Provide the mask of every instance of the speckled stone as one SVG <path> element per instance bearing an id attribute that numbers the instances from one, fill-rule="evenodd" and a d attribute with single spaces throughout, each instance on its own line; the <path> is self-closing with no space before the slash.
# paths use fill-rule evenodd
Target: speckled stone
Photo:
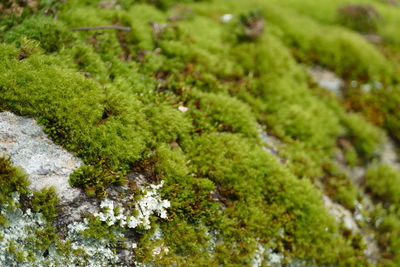
<path id="1" fill-rule="evenodd" d="M 80 190 L 71 187 L 68 182 L 69 176 L 84 163 L 79 159 L 61 147 L 53 143 L 44 132 L 42 128 L 34 119 L 18 116 L 9 112 L 0 112 L 0 153 L 10 157 L 14 165 L 21 167 L 28 174 L 31 189 L 35 190 L 39 190 L 47 186 L 54 186 L 60 198 L 61 203 L 67 203 L 72 201 L 81 194 Z"/>

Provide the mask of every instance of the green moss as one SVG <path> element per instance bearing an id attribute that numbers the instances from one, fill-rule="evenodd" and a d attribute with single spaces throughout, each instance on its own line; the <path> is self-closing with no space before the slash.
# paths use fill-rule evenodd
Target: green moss
<path id="1" fill-rule="evenodd" d="M 339 23 L 349 28 L 363 33 L 376 32 L 379 23 L 381 18 L 379 12 L 372 6 L 366 5 L 362 5 L 348 5 L 340 7 L 338 11 L 338 19 Z"/>
<path id="2" fill-rule="evenodd" d="M 368 169 L 365 179 L 367 188 L 377 197 L 382 201 L 396 204 L 400 202 L 400 173 L 395 169 L 387 165 L 383 165 L 374 166 Z"/>
<path id="3" fill-rule="evenodd" d="M 147 126 L 141 108 L 140 102 L 132 95 L 126 96 L 110 87 L 105 88 L 73 71 L 55 66 L 58 62 L 59 58 L 36 55 L 21 62 L 14 60 L 3 62 L 0 67 L 4 75 L 0 80 L 0 86 L 4 89 L 0 95 L 0 99 L 7 103 L 7 108 L 15 111 L 23 115 L 32 115 L 40 117 L 40 122 L 46 126 L 45 131 L 49 134 L 59 143 L 76 152 L 89 163 L 95 163 L 102 159 L 112 166 L 137 159 L 144 148 L 145 140 L 145 134 Z"/>
<path id="4" fill-rule="evenodd" d="M 364 118 L 356 114 L 347 114 L 343 119 L 343 123 L 347 131 L 345 135 L 350 141 L 353 145 L 359 157 L 365 160 L 371 159 L 375 155 L 377 155 L 383 143 L 385 137 L 382 130 L 366 122 Z"/>
<path id="5" fill-rule="evenodd" d="M 400 259 L 397 252 L 399 251 L 400 245 L 398 239 L 400 232 L 400 215 L 399 210 L 397 205 L 391 205 L 385 208 L 380 204 L 374 209 L 373 217 L 378 233 L 378 241 L 385 253 L 381 261 L 383 265 L 390 266 L 395 266 L 400 263 Z"/>
<path id="6" fill-rule="evenodd" d="M 48 226 L 48 227 L 41 229 L 37 229 L 35 232 L 35 236 L 32 236 L 27 240 L 28 244 L 28 248 L 29 246 L 32 251 L 37 251 L 37 250 L 45 252 L 48 249 L 52 246 L 59 237 L 56 232 L 56 228 L 52 227 L 53 226 Z"/>
<path id="7" fill-rule="evenodd" d="M 279 10 L 279 11 L 273 9 L 266 13 L 268 17 L 277 27 L 274 31 L 285 40 L 285 43 L 295 48 L 295 56 L 302 60 L 326 66 L 332 69 L 345 78 L 374 79 L 386 79 L 391 72 L 390 65 L 383 55 L 359 36 L 346 30 L 330 26 L 321 26 L 308 18 L 292 13 L 285 16 L 274 14 L 276 11 L 280 14 L 288 11 Z M 370 62 L 374 62 L 372 67 Z"/>
<path id="8" fill-rule="evenodd" d="M 215 182 L 222 201 L 227 205 L 227 212 L 232 212 L 240 224 L 244 227 L 247 237 L 258 238 L 267 240 L 273 236 L 286 245 L 288 253 L 293 253 L 300 258 L 304 257 L 318 259 L 322 262 L 331 261 L 332 254 L 327 250 L 333 240 L 329 233 L 334 230 L 329 218 L 326 214 L 316 191 L 307 181 L 299 181 L 284 170 L 280 166 L 273 158 L 260 149 L 253 147 L 235 135 L 227 134 L 212 134 L 200 137 L 194 144 L 196 153 L 192 157 L 198 174 Z M 302 243 L 313 243 L 313 247 L 308 249 L 307 252 L 302 250 Z M 279 238 L 275 235 L 282 226 L 286 235 Z M 238 234 L 230 225 L 225 231 Z M 228 162 L 235 162 L 231 166 Z M 328 233 L 325 227 L 329 227 Z M 207 155 L 203 152 L 207 150 Z M 250 196 L 247 192 L 252 192 Z"/>
<path id="9" fill-rule="evenodd" d="M 287 260 L 300 258 L 311 265 L 332 265 L 359 266 L 367 264 L 359 236 L 343 232 L 325 210 L 321 200 L 321 191 L 312 183 L 321 180 L 326 192 L 331 198 L 350 209 L 359 197 L 357 188 L 339 171 L 330 169 L 334 164 L 333 156 L 339 144 L 351 166 L 366 164 L 375 156 L 384 138 L 382 131 L 359 116 L 345 111 L 340 102 L 310 87 L 305 64 L 317 64 L 333 70 L 347 81 L 355 79 L 365 82 L 382 81 L 384 86 L 396 86 L 395 70 L 400 69 L 394 59 L 386 54 L 386 44 L 377 47 L 364 40 L 360 34 L 340 26 L 336 16 L 338 7 L 348 4 L 348 0 L 332 1 L 289 0 L 265 2 L 261 0 L 200 2 L 196 1 L 119 1 L 120 8 L 105 8 L 99 0 L 71 1 L 57 5 L 58 20 L 42 16 L 29 16 L 13 21 L 0 29 L 8 44 L 0 44 L 0 108 L 37 118 L 51 138 L 83 159 L 86 165 L 77 170 L 70 178 L 71 184 L 82 188 L 90 195 L 105 197 L 108 186 L 123 183 L 128 170 L 140 172 L 151 182 L 165 181 L 161 197 L 170 200 L 169 220 L 162 223 L 156 220 L 151 223 L 164 231 L 163 240 L 151 240 L 152 233 L 134 232 L 141 244 L 134 254 L 138 260 L 156 265 L 205 265 L 250 266 L 258 244 L 285 254 Z M 397 108 L 398 89 L 354 93 L 349 88 L 344 100 L 347 109 L 361 111 L 372 121 L 388 130 L 390 137 L 398 137 Z M 398 13 L 372 0 L 360 0 L 375 7 L 388 19 L 374 28 L 396 52 L 396 34 Z M 278 152 L 281 162 L 260 148 L 257 125 L 282 141 Z M 381 243 L 394 253 L 397 243 L 389 231 L 395 228 L 390 212 Z M 119 25 L 131 27 L 131 31 L 97 30 L 70 32 L 68 28 L 101 25 Z M 94 220 L 86 234 L 94 239 L 110 235 L 103 222 Z M 47 194 L 35 198 L 36 206 L 52 218 L 53 211 L 44 204 Z M 266 20 L 265 28 L 250 36 L 249 32 L 259 20 Z M 387 193 L 386 185 L 381 185 L 377 197 L 393 198 L 393 193 Z M 153 249 L 166 245 L 171 251 L 154 257 Z M 224 23 L 219 20 L 223 14 L 233 14 L 233 20 Z M 45 240 L 37 245 L 45 249 L 49 244 Z M 189 108 L 184 113 L 181 106 Z"/>
<path id="10" fill-rule="evenodd" d="M 106 190 L 110 185 L 121 185 L 125 183 L 124 177 L 122 173 L 115 172 L 111 172 L 107 170 L 102 168 L 102 166 L 96 166 L 84 165 L 73 172 L 70 177 L 69 182 L 71 186 L 83 188 L 87 194 L 91 196 L 107 197 Z"/>
<path id="11" fill-rule="evenodd" d="M 149 119 L 149 123 L 151 126 L 151 132 L 153 133 L 154 137 L 157 142 L 167 142 L 182 141 L 187 138 L 192 129 L 191 121 L 181 112 L 177 109 L 167 105 L 159 104 L 155 104 L 147 107 L 145 111 L 146 115 Z"/>
<path id="12" fill-rule="evenodd" d="M 89 220 L 88 227 L 79 233 L 83 235 L 83 236 L 89 238 L 93 240 L 102 240 L 102 241 L 106 240 L 115 243 L 113 242 L 121 241 L 123 240 L 120 235 L 117 234 L 117 232 L 121 232 L 122 228 L 117 225 L 112 226 L 108 226 L 105 222 L 103 222 L 97 218 L 92 216 L 93 215 L 88 215 L 88 222 Z"/>
<path id="13" fill-rule="evenodd" d="M 240 133 L 247 137 L 253 138 L 257 135 L 256 122 L 249 106 L 234 98 L 220 94 L 206 93 L 202 93 L 198 92 L 192 98 L 189 107 L 190 114 L 198 131 L 202 128 L 202 131 L 216 131 L 225 132 Z"/>
<path id="14" fill-rule="evenodd" d="M 0 189 L 1 193 L 0 196 L 0 204 L 2 205 L 6 204 L 10 204 L 11 198 L 11 193 L 16 192 L 22 194 L 26 194 L 28 191 L 27 187 L 29 183 L 28 179 L 26 178 L 26 174 L 20 169 L 15 168 L 11 163 L 10 159 L 2 156 L 0 159 Z"/>
<path id="15" fill-rule="evenodd" d="M 325 166 L 326 171 L 327 175 L 322 181 L 325 187 L 325 192 L 329 197 L 345 207 L 350 210 L 354 210 L 359 199 L 359 188 L 352 182 L 348 176 L 340 172 L 336 167 L 332 166 Z"/>
<path id="16" fill-rule="evenodd" d="M 69 54 L 65 55 L 72 58 L 77 67 L 78 71 L 82 72 L 82 74 L 90 78 L 94 78 L 100 80 L 98 81 L 106 82 L 108 81 L 106 64 L 103 62 L 98 54 L 94 52 L 92 47 L 84 45 L 75 46 L 70 50 L 65 50 L 64 52 Z"/>
<path id="17" fill-rule="evenodd" d="M 0 159 L 0 205 L 11 205 L 13 202 L 12 193 L 17 192 L 21 194 L 27 194 L 28 192 L 27 186 L 29 185 L 29 181 L 26 177 L 26 175 L 23 171 L 12 166 L 10 159 L 3 156 L 1 156 Z M 6 219 L 3 215 L 0 215 L 0 226 L 4 226 L 8 223 Z"/>
<path id="18" fill-rule="evenodd" d="M 42 48 L 49 52 L 54 52 L 60 49 L 71 42 L 73 38 L 72 34 L 70 33 L 62 23 L 51 18 L 42 16 L 38 16 L 34 17 L 28 18 L 19 25 L 8 31 L 4 38 L 5 43 L 18 42 L 16 43 L 20 44 L 22 36 L 23 37 L 39 41 Z"/>
<path id="19" fill-rule="evenodd" d="M 58 198 L 55 187 L 50 187 L 48 188 L 44 188 L 38 192 L 34 192 L 34 193 L 31 204 L 34 211 L 42 213 L 45 218 L 49 221 L 51 221 L 55 219 L 58 215 Z"/>

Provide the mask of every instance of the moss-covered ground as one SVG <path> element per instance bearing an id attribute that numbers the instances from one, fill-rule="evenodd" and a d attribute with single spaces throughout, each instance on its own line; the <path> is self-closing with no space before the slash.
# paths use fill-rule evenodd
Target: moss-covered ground
<path id="1" fill-rule="evenodd" d="M 72 175 L 70 182 L 90 195 L 105 198 L 109 186 L 123 184 L 129 171 L 141 172 L 152 184 L 164 180 L 163 197 L 171 202 L 167 221 L 153 221 L 162 231 L 169 253 L 153 256 L 152 233 L 140 233 L 138 248 L 134 250 L 136 261 L 161 266 L 245 266 L 253 264 L 256 251 L 260 245 L 285 256 L 285 262 L 298 261 L 311 266 L 396 266 L 400 265 L 400 171 L 377 162 L 380 149 L 387 138 L 400 142 L 400 85 L 400 7 L 388 5 L 390 1 L 370 0 L 237 0 L 233 1 L 117 0 L 20 1 L 8 0 L 0 5 L 0 109 L 36 118 L 55 142 L 82 158 L 86 165 Z M 376 263 L 364 255 L 365 244 L 360 233 L 351 233 L 329 215 L 323 204 L 322 195 L 326 194 L 350 210 L 354 210 L 357 202 L 362 202 L 361 191 L 369 193 L 375 205 L 364 228 L 374 233 L 382 252 Z M 344 79 L 346 86 L 341 99 L 311 83 L 306 69 L 314 64 L 328 68 Z M 16 171 L 10 170 L 0 160 L 1 204 L 12 191 L 19 191 L 18 183 L 25 184 Z M 336 165 L 334 154 L 342 150 L 349 166 L 370 167 L 362 184 L 357 184 Z M 33 209 L 44 214 L 50 220 L 57 216 L 51 190 L 36 194 L 32 204 Z M 282 141 L 278 157 L 265 151 L 259 135 L 260 128 Z M 70 30 L 79 27 L 92 27 L 106 25 L 131 27 L 130 31 L 107 29 Z M 350 4 L 364 6 L 362 15 L 346 12 Z M 381 40 L 375 44 L 366 40 L 366 34 L 378 36 Z"/>

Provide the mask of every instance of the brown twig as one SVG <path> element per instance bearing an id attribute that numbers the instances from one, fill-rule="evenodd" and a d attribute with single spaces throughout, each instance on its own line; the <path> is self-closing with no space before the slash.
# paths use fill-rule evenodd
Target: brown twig
<path id="1" fill-rule="evenodd" d="M 125 31 L 130 31 L 131 29 L 130 27 L 126 27 L 113 25 L 110 25 L 106 26 L 102 26 L 84 27 L 72 28 L 69 30 L 74 31 L 79 31 L 90 30 L 107 29 L 111 29 Z"/>

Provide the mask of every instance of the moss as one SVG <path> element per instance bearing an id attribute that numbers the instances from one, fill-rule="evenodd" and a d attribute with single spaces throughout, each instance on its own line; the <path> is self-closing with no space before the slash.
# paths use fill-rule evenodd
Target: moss
<path id="1" fill-rule="evenodd" d="M 353 145 L 359 157 L 365 160 L 371 159 L 375 155 L 377 155 L 385 139 L 384 132 L 383 134 L 382 130 L 366 122 L 364 118 L 356 114 L 347 114 L 343 119 L 343 123 L 346 128 L 347 132 L 345 135 L 350 141 Z"/>
<path id="2" fill-rule="evenodd" d="M 13 192 L 17 192 L 21 194 L 27 194 L 28 192 L 27 186 L 30 185 L 25 173 L 20 169 L 15 168 L 11 163 L 10 159 L 2 156 L 0 159 L 0 181 L 1 179 L 0 188 L 1 193 L 0 200 L 0 204 L 2 205 L 6 204 L 10 204 L 11 199 L 11 195 Z"/>
<path id="3" fill-rule="evenodd" d="M 378 25 L 379 21 L 381 17 L 377 10 L 373 6 L 365 5 L 346 5 L 348 6 L 343 6 L 339 8 L 338 13 L 338 19 L 339 23 L 354 30 L 358 31 L 363 33 L 376 32 Z"/>
<path id="4" fill-rule="evenodd" d="M 47 227 L 43 229 L 38 229 L 35 231 L 35 235 L 30 238 L 28 238 L 29 245 L 31 250 L 33 251 L 37 251 L 37 250 L 45 252 L 47 250 L 52 246 L 59 237 L 56 232 L 57 231 L 54 227 L 50 226 Z"/>
<path id="5" fill-rule="evenodd" d="M 139 101 L 133 96 L 124 97 L 122 93 L 117 92 L 112 88 L 103 88 L 98 84 L 85 78 L 78 73 L 55 66 L 58 62 L 56 58 L 37 55 L 20 62 L 14 60 L 5 62 L 0 66 L 4 74 L 0 82 L 0 87 L 7 89 L 2 91 L 0 98 L 8 103 L 7 107 L 23 115 L 34 115 L 40 117 L 40 122 L 46 126 L 45 131 L 49 134 L 59 143 L 75 151 L 89 163 L 96 163 L 102 158 L 111 165 L 135 160 L 144 149 L 146 125 Z M 131 102 L 129 106 L 123 103 L 127 101 Z M 47 59 L 49 64 L 42 62 Z"/>
<path id="6" fill-rule="evenodd" d="M 74 58 L 73 60 L 77 67 L 77 70 L 81 72 L 85 75 L 103 82 L 108 82 L 107 71 L 107 65 L 103 62 L 98 54 L 94 52 L 92 47 L 85 45 L 78 45 L 80 46 L 75 46 L 70 50 L 65 50 L 65 53 L 69 53 L 66 56 Z"/>
<path id="7" fill-rule="evenodd" d="M 53 221 L 58 215 L 58 209 L 57 205 L 59 200 L 57 195 L 56 190 L 53 186 L 48 188 L 44 188 L 38 192 L 34 192 L 34 193 L 31 204 L 34 211 L 42 213 L 45 218 L 49 221 Z"/>
<path id="8" fill-rule="evenodd" d="M 78 187 L 82 188 L 89 196 L 107 197 L 106 189 L 111 185 L 121 185 L 125 183 L 124 174 L 116 172 L 111 172 L 98 165 L 96 166 L 84 165 L 73 172 L 70 177 L 69 182 L 71 186 Z"/>
<path id="9" fill-rule="evenodd" d="M 366 177 L 365 176 L 366 181 L 366 185 L 369 190 L 377 197 L 382 201 L 397 204 L 400 200 L 400 173 L 395 169 L 387 165 L 377 165 L 379 166 L 374 166 L 367 170 Z"/>
<path id="10" fill-rule="evenodd" d="M 189 112 L 194 121 L 195 126 L 198 132 L 201 128 L 204 131 L 216 131 L 225 132 L 240 133 L 247 137 L 253 138 L 257 135 L 256 122 L 249 106 L 242 103 L 237 99 L 220 94 L 206 93 L 202 93 L 195 93 L 191 100 L 189 107 Z"/>
<path id="11" fill-rule="evenodd" d="M 293 1 L 187 1 L 119 1 L 120 7 L 107 9 L 97 0 L 78 1 L 72 0 L 57 5 L 58 21 L 41 15 L 22 17 L 4 25 L 0 30 L 8 44 L 0 46 L 0 108 L 37 118 L 47 132 L 55 141 L 82 158 L 86 164 L 71 176 L 70 182 L 90 194 L 105 198 L 108 186 L 123 183 L 128 171 L 141 172 L 149 182 L 166 181 L 161 194 L 171 202 L 168 222 L 151 222 L 163 229 L 163 240 L 151 240 L 152 233 L 134 232 L 142 244 L 134 253 L 140 261 L 157 265 L 211 265 L 242 266 L 251 265 L 258 244 L 284 254 L 288 263 L 291 259 L 302 259 L 310 265 L 367 265 L 359 236 L 343 232 L 323 208 L 320 191 L 312 182 L 322 181 L 326 191 L 333 199 L 352 210 L 359 191 L 340 171 L 327 168 L 335 164 L 333 156 L 339 144 L 352 166 L 365 164 L 374 158 L 385 134 L 358 115 L 347 113 L 338 100 L 323 95 L 309 84 L 305 64 L 318 64 L 333 70 L 348 82 L 355 79 L 365 82 L 381 81 L 383 85 L 395 88 L 397 64 L 380 47 L 370 44 L 358 33 L 340 26 L 335 14 L 339 6 L 348 4 L 347 0 L 313 2 L 309 0 Z M 346 109 L 360 111 L 376 124 L 388 130 L 391 137 L 398 136 L 396 111 L 397 89 L 369 93 L 345 91 Z M 389 19 L 374 28 L 396 52 L 396 29 L 396 13 L 371 0 L 363 0 Z M 281 141 L 277 154 L 281 162 L 260 148 L 257 124 Z M 121 25 L 131 27 L 132 31 L 124 33 L 112 30 L 96 30 L 71 33 L 68 28 L 100 25 Z M 94 221 L 86 233 L 89 237 L 98 238 L 110 235 L 103 222 Z M 382 228 L 381 245 L 396 250 L 395 238 L 389 234 L 390 226 Z M 167 246 L 171 251 L 154 257 L 153 250 L 159 246 Z M 234 19 L 225 23 L 219 19 L 223 14 L 232 14 Z M 46 195 L 36 198 L 39 208 Z M 45 240 L 37 246 L 44 248 L 49 244 Z M 386 223 L 391 226 L 393 210 Z M 377 194 L 387 196 L 384 189 Z"/>
<path id="12" fill-rule="evenodd" d="M 291 14 L 293 19 L 283 20 L 281 15 L 279 20 L 271 15 L 271 19 L 283 26 L 278 26 L 285 36 L 285 43 L 295 47 L 296 57 L 316 63 L 329 67 L 345 78 L 373 79 L 376 78 L 385 79 L 390 73 L 390 65 L 384 57 L 372 46 L 358 36 L 352 33 L 339 28 L 324 26 L 319 26 L 307 18 L 298 16 Z M 375 62 L 373 67 L 368 63 Z M 322 32 L 329 32 L 329 34 L 322 34 Z M 304 27 L 298 27 L 301 23 Z"/>
<path id="13" fill-rule="evenodd" d="M 123 238 L 119 235 L 117 233 L 117 232 L 121 232 L 123 230 L 117 225 L 111 226 L 111 227 L 107 225 L 107 224 L 96 217 L 93 217 L 90 213 L 88 216 L 88 222 L 89 220 L 88 227 L 79 233 L 82 234 L 82 235 L 93 240 L 106 240 L 114 243 L 118 241 L 122 242 Z"/>
<path id="14" fill-rule="evenodd" d="M 12 205 L 13 201 L 12 197 L 12 193 L 17 192 L 21 194 L 27 194 L 28 192 L 27 186 L 29 185 L 29 181 L 26 177 L 26 175 L 23 171 L 12 166 L 10 159 L 3 156 L 1 156 L 0 159 L 0 205 Z M 2 215 L 0 215 L 0 226 L 4 226 L 8 224 L 7 219 Z"/>
<path id="15" fill-rule="evenodd" d="M 147 107 L 145 111 L 150 123 L 151 127 L 151 132 L 153 133 L 154 137 L 157 142 L 169 142 L 182 141 L 187 138 L 192 129 L 191 121 L 181 112 L 177 109 L 167 105 L 159 104 L 155 104 Z"/>
<path id="16" fill-rule="evenodd" d="M 322 181 L 325 187 L 325 192 L 330 198 L 334 200 L 348 209 L 353 211 L 356 207 L 357 202 L 360 198 L 359 189 L 350 178 L 350 177 L 342 173 L 333 165 L 329 166 L 325 166 L 326 177 L 323 178 Z"/>
<path id="17" fill-rule="evenodd" d="M 23 37 L 39 41 L 42 48 L 49 52 L 54 52 L 60 49 L 71 42 L 73 38 L 72 34 L 70 33 L 62 23 L 51 18 L 43 16 L 38 16 L 36 17 L 32 17 L 25 19 L 20 25 L 16 26 L 9 31 L 7 33 L 4 37 L 4 41 L 7 43 L 16 42 L 20 44 L 22 36 Z"/>
<path id="18" fill-rule="evenodd" d="M 192 156 L 198 174 L 215 182 L 222 201 L 227 205 L 227 211 L 235 213 L 238 221 L 247 231 L 247 236 L 255 238 L 254 233 L 261 239 L 270 237 L 274 232 L 276 233 L 282 227 L 285 233 L 282 241 L 289 251 L 300 257 L 309 257 L 318 258 L 322 262 L 331 260 L 328 251 L 322 252 L 330 246 L 329 235 L 324 229 L 320 229 L 321 223 L 329 228 L 330 220 L 325 214 L 315 190 L 305 181 L 295 180 L 290 174 L 285 172 L 274 159 L 263 151 L 251 146 L 236 136 L 228 134 L 214 134 L 200 137 L 194 145 L 198 152 Z M 312 242 L 315 246 L 306 252 L 301 249 L 302 242 L 308 243 Z M 269 207 L 268 209 L 259 209 L 260 202 Z M 263 221 L 260 227 L 256 227 L 258 220 Z M 229 227 L 225 231 L 237 232 Z M 236 163 L 232 165 L 227 164 L 231 161 Z M 325 244 L 318 243 L 325 239 Z M 313 254 L 320 250 L 320 255 Z M 205 148 L 209 153 L 204 154 Z M 246 192 L 252 192 L 251 196 Z M 290 236 L 296 236 L 292 240 Z M 313 228 L 311 232 L 307 229 Z M 241 177 L 246 177 L 245 181 Z"/>

